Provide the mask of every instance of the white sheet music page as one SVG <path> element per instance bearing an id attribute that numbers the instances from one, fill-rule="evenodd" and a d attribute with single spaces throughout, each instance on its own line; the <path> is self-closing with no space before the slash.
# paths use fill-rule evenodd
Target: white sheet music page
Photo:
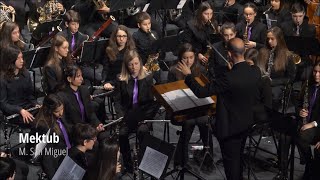
<path id="1" fill-rule="evenodd" d="M 213 99 L 210 97 L 203 98 L 199 98 L 190 90 L 192 89 L 183 89 L 183 90 L 192 100 L 197 106 L 201 106 L 205 105 L 212 104 L 214 103 Z"/>
<path id="2" fill-rule="evenodd" d="M 160 178 L 163 172 L 167 162 L 168 158 L 168 156 L 158 151 L 147 146 L 139 167 L 139 169 L 145 172 L 158 179 Z"/>
<path id="3" fill-rule="evenodd" d="M 53 180 L 82 180 L 83 177 L 86 171 L 72 160 L 69 156 L 66 156 L 59 167 L 54 176 L 52 179 Z"/>
<path id="4" fill-rule="evenodd" d="M 142 11 L 142 12 L 146 12 L 150 4 L 151 3 L 147 3 L 144 7 Z"/>
<path id="5" fill-rule="evenodd" d="M 41 153 L 45 147 L 46 147 L 47 143 L 41 142 L 36 145 L 35 150 L 34 157 L 32 158 L 37 158 Z M 46 137 L 49 137 L 50 131 L 50 129 L 49 129 L 46 134 Z"/>
<path id="6" fill-rule="evenodd" d="M 195 107 L 195 105 L 191 99 L 185 94 L 183 90 L 179 89 L 178 90 L 170 91 L 166 93 L 163 94 L 164 97 L 168 97 L 166 98 L 170 101 L 167 101 L 170 106 L 171 102 L 173 106 L 172 107 L 171 105 L 172 109 L 182 110 L 191 108 Z"/>
<path id="7" fill-rule="evenodd" d="M 177 5 L 177 9 L 182 9 L 184 5 L 186 2 L 186 0 L 180 0 L 179 4 Z"/>

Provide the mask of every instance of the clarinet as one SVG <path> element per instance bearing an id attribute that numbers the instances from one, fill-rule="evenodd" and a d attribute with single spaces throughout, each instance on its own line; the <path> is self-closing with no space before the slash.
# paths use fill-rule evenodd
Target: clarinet
<path id="1" fill-rule="evenodd" d="M 139 164 L 138 159 L 138 155 L 139 149 L 137 145 L 135 145 L 133 149 L 133 156 L 134 160 L 133 164 L 134 163 L 133 167 L 134 169 L 134 173 L 133 171 L 134 178 L 132 179 L 136 180 L 140 180 L 141 179 L 140 175 Z"/>
<path id="2" fill-rule="evenodd" d="M 6 117 L 7 121 L 8 120 L 12 119 L 19 116 L 21 115 L 18 113 L 16 114 L 14 114 Z M 30 112 L 38 109 L 42 106 L 37 106 L 27 109 L 28 112 Z"/>
<path id="3" fill-rule="evenodd" d="M 268 63 L 267 66 L 268 64 L 266 75 L 267 76 L 271 79 L 269 80 L 273 80 L 271 78 L 271 70 L 273 66 L 274 62 L 274 58 L 275 48 L 273 48 L 270 52 Z"/>
<path id="4" fill-rule="evenodd" d="M 103 90 L 104 88 L 104 86 L 92 86 L 93 89 L 99 90 Z"/>
<path id="5" fill-rule="evenodd" d="M 309 106 L 309 95 L 308 91 L 309 89 L 308 84 L 308 80 L 306 80 L 306 86 L 304 92 L 304 97 L 303 101 L 304 99 L 303 104 L 303 109 L 307 110 Z M 302 120 L 303 125 L 306 124 L 307 124 L 307 117 L 303 117 Z"/>

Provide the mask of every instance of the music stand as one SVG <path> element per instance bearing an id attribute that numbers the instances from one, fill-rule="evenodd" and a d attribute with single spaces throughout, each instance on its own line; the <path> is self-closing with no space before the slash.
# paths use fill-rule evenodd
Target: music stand
<path id="1" fill-rule="evenodd" d="M 220 26 L 224 23 L 227 22 L 231 22 L 235 24 L 238 22 L 238 18 L 239 14 L 238 13 L 238 9 L 230 7 L 221 7 L 223 8 L 218 8 L 214 13 L 218 21 L 218 25 Z"/>
<path id="2" fill-rule="evenodd" d="M 177 9 L 178 3 L 179 5 L 180 0 L 151 0 L 148 9 L 149 10 L 151 11 L 164 10 L 162 14 L 162 35 L 164 38 L 165 34 L 165 29 L 167 22 L 167 15 L 166 10 L 171 9 Z"/>
<path id="3" fill-rule="evenodd" d="M 59 20 L 54 20 L 49 22 L 39 23 L 37 27 L 32 33 L 32 38 L 37 41 L 41 41 L 41 39 L 49 34 L 49 32 L 53 31 L 53 28 L 57 28 L 56 27 L 61 25 L 62 23 L 62 19 L 57 19 Z M 36 43 L 34 42 L 32 43 L 36 45 Z M 38 36 L 39 35 L 41 36 Z"/>
<path id="4" fill-rule="evenodd" d="M 285 36 L 285 40 L 289 50 L 293 51 L 297 53 L 302 56 L 313 55 L 320 55 L 320 43 L 316 38 L 312 37 L 291 36 Z"/>
<path id="5" fill-rule="evenodd" d="M 24 61 L 25 63 L 25 67 L 31 72 L 32 72 L 33 78 L 33 82 L 34 94 L 36 91 L 36 81 L 34 68 L 39 68 L 43 67 L 47 60 L 47 57 L 49 53 L 50 49 L 50 47 L 39 47 L 39 48 L 28 51 L 24 51 L 23 54 Z M 40 68 L 40 72 L 41 74 L 41 70 Z"/>
<path id="6" fill-rule="evenodd" d="M 96 80 L 96 71 L 95 62 L 103 58 L 105 53 L 105 49 L 107 45 L 108 39 L 101 39 L 99 40 L 90 42 L 88 41 L 82 42 L 84 43 L 83 46 L 81 53 L 80 58 L 78 63 L 83 64 L 93 65 L 94 75 L 94 83 Z"/>
<path id="7" fill-rule="evenodd" d="M 140 152 L 138 155 L 138 159 L 140 163 L 145 154 L 147 147 L 155 150 L 167 156 L 168 157 L 166 163 L 165 161 L 165 166 L 163 171 L 161 173 L 161 177 L 158 179 L 164 179 L 166 176 L 166 171 L 169 165 L 172 158 L 173 154 L 175 150 L 175 147 L 169 143 L 165 141 L 159 139 L 155 137 L 148 134 L 146 134 L 140 147 Z M 143 171 L 144 172 L 148 174 L 147 172 Z M 149 163 L 151 162 L 146 162 Z"/>
<path id="8" fill-rule="evenodd" d="M 120 20 L 119 20 L 121 24 L 123 24 L 124 18 L 124 11 L 122 10 L 129 8 L 129 7 L 133 7 L 135 4 L 135 0 L 110 0 L 109 5 L 110 3 L 110 12 L 112 12 L 119 11 L 120 13 Z"/>

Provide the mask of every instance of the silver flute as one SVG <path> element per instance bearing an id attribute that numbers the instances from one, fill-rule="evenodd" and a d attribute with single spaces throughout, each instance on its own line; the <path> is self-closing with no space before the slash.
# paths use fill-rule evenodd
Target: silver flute
<path id="1" fill-rule="evenodd" d="M 14 114 L 6 117 L 7 121 L 8 120 L 12 119 L 19 116 L 21 115 L 18 113 L 16 114 Z M 40 106 L 37 106 L 27 109 L 28 112 L 30 112 L 38 109 L 42 107 Z"/>
<path id="2" fill-rule="evenodd" d="M 104 92 L 99 94 L 95 94 L 90 97 L 94 98 L 104 96 L 106 96 L 114 92 L 114 90 L 109 90 L 111 91 Z"/>

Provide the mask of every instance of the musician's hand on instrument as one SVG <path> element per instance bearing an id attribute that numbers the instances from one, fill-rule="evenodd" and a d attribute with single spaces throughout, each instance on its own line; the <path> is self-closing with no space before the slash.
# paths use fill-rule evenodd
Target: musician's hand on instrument
<path id="1" fill-rule="evenodd" d="M 57 9 L 61 12 L 65 11 L 64 10 L 64 8 L 62 4 L 60 3 L 55 4 L 57 5 Z"/>
<path id="2" fill-rule="evenodd" d="M 198 59 L 204 64 L 208 62 L 208 58 L 206 58 L 203 54 L 199 53 L 198 55 Z"/>
<path id="3" fill-rule="evenodd" d="M 250 41 L 246 43 L 245 42 L 245 47 L 248 48 L 252 48 L 256 47 L 256 42 Z"/>
<path id="4" fill-rule="evenodd" d="M 39 104 L 36 104 L 35 107 L 40 108 L 43 106 Z"/>
<path id="5" fill-rule="evenodd" d="M 302 126 L 300 130 L 303 131 L 314 127 L 314 123 L 313 122 L 309 122 L 311 123 L 308 123 Z"/>
<path id="6" fill-rule="evenodd" d="M 104 83 L 104 89 L 107 90 L 113 90 L 114 88 L 110 83 L 106 83 L 105 85 Z"/>
<path id="7" fill-rule="evenodd" d="M 316 143 L 315 147 L 316 149 L 320 149 L 320 141 Z"/>
<path id="8" fill-rule="evenodd" d="M 183 62 L 178 62 L 177 67 L 176 69 L 182 73 L 182 74 L 186 75 L 191 74 L 191 69 L 184 63 L 186 62 L 181 61 Z"/>
<path id="9" fill-rule="evenodd" d="M 7 157 L 7 154 L 4 152 L 0 152 L 0 157 Z"/>
<path id="10" fill-rule="evenodd" d="M 300 117 L 304 118 L 308 116 L 308 110 L 304 109 L 301 109 L 299 113 Z"/>
<path id="11" fill-rule="evenodd" d="M 110 12 L 110 8 L 106 6 L 101 7 L 103 8 L 97 9 L 99 13 L 104 14 L 106 14 Z"/>
<path id="12" fill-rule="evenodd" d="M 31 113 L 24 109 L 23 108 L 20 112 L 20 113 L 23 118 L 24 123 L 28 123 L 27 124 L 33 121 L 34 119 L 33 115 Z"/>
<path id="13" fill-rule="evenodd" d="M 143 65 L 143 70 L 147 72 L 149 70 L 144 66 Z"/>
<path id="14" fill-rule="evenodd" d="M 91 94 L 90 96 L 90 100 L 93 100 L 93 96 Z"/>
<path id="15" fill-rule="evenodd" d="M 305 3 L 309 4 L 313 1 L 310 0 L 304 0 Z"/>
<path id="16" fill-rule="evenodd" d="M 106 129 L 104 128 L 102 123 L 100 123 L 96 128 L 98 132 L 104 131 Z"/>
<path id="17" fill-rule="evenodd" d="M 16 13 L 14 8 L 12 6 L 8 6 L 8 11 L 13 14 L 15 14 Z"/>

